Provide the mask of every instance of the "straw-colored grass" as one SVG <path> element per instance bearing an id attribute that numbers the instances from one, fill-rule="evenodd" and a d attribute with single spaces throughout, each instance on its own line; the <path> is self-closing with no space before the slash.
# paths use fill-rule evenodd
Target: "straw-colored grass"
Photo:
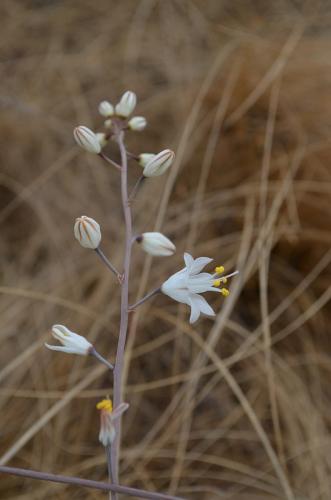
<path id="1" fill-rule="evenodd" d="M 180 495 L 188 499 L 277 500 L 329 500 L 331 496 L 330 463 L 330 310 L 330 192 L 331 188 L 330 93 L 330 7 L 328 3 L 258 2 L 205 0 L 67 0 L 1 1 L 1 149 L 0 197 L 1 251 L 0 463 L 101 480 L 107 477 L 104 452 L 98 442 L 97 399 L 111 393 L 110 375 L 93 360 L 49 352 L 42 346 L 53 323 L 62 323 L 92 340 L 103 355 L 114 356 L 119 322 L 119 291 L 113 276 L 107 274 L 95 254 L 81 248 L 73 238 L 73 220 L 82 213 L 98 220 L 103 229 L 103 249 L 120 267 L 123 234 L 118 175 L 100 160 L 75 147 L 71 130 L 78 124 L 101 127 L 96 104 L 105 97 L 115 102 L 126 88 L 139 94 L 138 112 L 150 121 L 146 132 L 128 137 L 128 150 L 138 153 L 172 147 L 177 153 L 176 163 L 165 177 L 146 181 L 134 205 L 136 231 L 159 229 L 177 243 L 176 257 L 152 260 L 136 248 L 133 255 L 131 303 L 181 267 L 183 251 L 210 256 L 229 270 L 239 268 L 240 276 L 232 281 L 230 298 L 208 297 L 217 312 L 215 320 L 205 318 L 189 327 L 187 309 L 160 295 L 132 315 L 127 349 L 126 398 L 131 406 L 124 419 L 121 483 Z M 104 493 L 1 476 L 0 497 L 8 500 L 106 498 Z M 130 165 L 132 185 L 139 173 L 138 165 Z"/>

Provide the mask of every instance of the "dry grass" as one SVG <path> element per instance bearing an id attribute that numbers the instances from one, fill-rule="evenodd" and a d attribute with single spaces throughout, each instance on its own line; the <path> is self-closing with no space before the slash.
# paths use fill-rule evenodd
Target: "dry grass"
<path id="1" fill-rule="evenodd" d="M 190 328 L 186 310 L 162 296 L 145 305 L 132 319 L 127 354 L 127 397 L 131 407 L 124 420 L 123 484 L 176 493 L 191 499 L 273 500 L 278 499 L 317 500 L 330 499 L 330 358 L 329 354 L 330 244 L 330 79 L 330 3 L 269 2 L 251 2 L 168 0 L 76 0 L 4 0 L 0 6 L 2 22 L 0 53 L 1 75 L 1 241 L 1 341 L 0 398 L 2 463 L 105 480 L 106 474 L 104 454 L 98 443 L 97 398 L 111 391 L 108 373 L 91 361 L 44 351 L 43 344 L 52 323 L 63 323 L 94 340 L 103 354 L 114 354 L 118 325 L 118 289 L 111 275 L 106 274 L 94 255 L 76 245 L 72 235 L 73 218 L 84 213 L 96 218 L 103 227 L 104 249 L 119 265 L 123 232 L 116 174 L 74 146 L 71 129 L 77 124 L 100 125 L 95 105 L 103 98 L 115 100 L 126 87 L 138 92 L 140 113 L 147 116 L 151 125 L 146 133 L 128 138 L 130 150 L 137 152 L 172 147 L 177 151 L 177 163 L 163 182 L 152 180 L 144 186 L 135 205 L 137 230 L 161 229 L 177 243 L 177 257 L 150 261 L 138 250 L 133 254 L 132 302 L 181 266 L 183 250 L 211 256 L 228 268 L 239 267 L 241 272 L 227 300 L 211 297 L 218 313 L 215 322 L 205 318 Z M 50 498 L 105 498 L 105 494 L 2 476 L 0 498 L 26 500 Z M 132 166 L 132 183 L 139 169 Z"/>

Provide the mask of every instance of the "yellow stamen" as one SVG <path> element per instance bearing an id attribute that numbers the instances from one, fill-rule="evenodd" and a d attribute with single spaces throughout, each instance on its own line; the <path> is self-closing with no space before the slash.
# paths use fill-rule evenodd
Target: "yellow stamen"
<path id="1" fill-rule="evenodd" d="M 230 293 L 228 289 L 226 288 L 222 288 L 221 290 L 220 288 L 220 293 L 225 297 L 227 297 L 229 294 Z"/>
<path id="2" fill-rule="evenodd" d="M 224 271 L 224 267 L 222 266 L 217 266 L 215 269 L 215 273 L 220 274 L 222 274 Z"/>
<path id="3" fill-rule="evenodd" d="M 218 280 L 214 280 L 213 285 L 215 287 L 219 287 L 221 283 L 221 279 L 216 279 Z"/>
<path id="4" fill-rule="evenodd" d="M 97 402 L 96 408 L 99 410 L 105 410 L 109 412 L 112 412 L 112 401 L 109 399 L 103 399 L 103 400 L 98 403 Z"/>
<path id="5" fill-rule="evenodd" d="M 228 280 L 226 279 L 228 278 L 222 277 L 224 278 L 220 278 L 220 281 L 225 284 L 226 284 Z"/>

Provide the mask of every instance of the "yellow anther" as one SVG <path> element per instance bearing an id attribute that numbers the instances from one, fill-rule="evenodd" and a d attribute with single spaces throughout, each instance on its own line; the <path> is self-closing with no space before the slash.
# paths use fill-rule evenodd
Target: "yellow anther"
<path id="1" fill-rule="evenodd" d="M 215 287 L 219 287 L 221 283 L 221 279 L 216 279 L 218 280 L 214 280 L 213 285 Z"/>
<path id="2" fill-rule="evenodd" d="M 222 277 L 224 278 L 220 278 L 220 281 L 225 284 L 226 284 L 228 280 L 226 279 L 228 278 Z"/>
<path id="3" fill-rule="evenodd" d="M 220 274 L 222 274 L 224 271 L 224 267 L 222 266 L 217 266 L 215 269 L 215 273 Z"/>
<path id="4" fill-rule="evenodd" d="M 97 402 L 96 408 L 99 410 L 105 410 L 109 412 L 112 412 L 112 401 L 109 399 L 103 399 L 103 400 L 98 403 Z"/>
<path id="5" fill-rule="evenodd" d="M 227 297 L 229 294 L 230 293 L 228 289 L 226 288 L 222 288 L 221 290 L 220 288 L 220 293 L 225 297 Z"/>

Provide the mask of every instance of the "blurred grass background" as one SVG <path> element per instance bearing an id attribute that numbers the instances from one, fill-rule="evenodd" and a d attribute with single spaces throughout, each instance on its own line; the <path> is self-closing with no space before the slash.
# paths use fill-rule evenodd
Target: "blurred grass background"
<path id="1" fill-rule="evenodd" d="M 183 251 L 210 256 L 229 270 L 240 268 L 240 277 L 233 280 L 230 298 L 208 297 L 217 312 L 215 320 L 205 318 L 189 327 L 187 309 L 161 295 L 145 305 L 132 317 L 127 352 L 127 400 L 131 407 L 124 419 L 121 483 L 152 490 L 167 491 L 192 499 L 272 500 L 276 499 L 329 500 L 331 496 L 330 467 L 330 308 L 330 164 L 331 2 L 195 0 L 2 0 L 0 51 L 1 162 L 0 185 L 1 262 L 0 441 L 1 463 L 96 479 L 107 479 L 104 452 L 99 445 L 96 401 L 112 390 L 108 373 L 93 361 L 46 351 L 43 345 L 53 323 L 62 323 L 95 342 L 99 351 L 113 359 L 118 329 L 118 287 L 93 253 L 82 249 L 73 238 L 73 220 L 82 213 L 98 220 L 103 229 L 103 249 L 120 267 L 123 235 L 118 175 L 93 156 L 76 148 L 71 132 L 78 123 L 97 129 L 103 124 L 96 107 L 103 98 L 115 102 L 126 88 L 138 93 L 138 113 L 148 117 L 148 131 L 127 137 L 129 151 L 152 152 L 170 147 L 177 152 L 177 162 L 166 176 L 146 182 L 134 206 L 136 231 L 159 229 L 176 242 L 178 251 L 174 258 L 150 260 L 137 247 L 133 257 L 131 303 L 181 267 Z M 6 499 L 105 498 L 103 493 L 1 476 L 0 497 Z M 140 167 L 131 164 L 130 183 L 138 177 Z"/>

